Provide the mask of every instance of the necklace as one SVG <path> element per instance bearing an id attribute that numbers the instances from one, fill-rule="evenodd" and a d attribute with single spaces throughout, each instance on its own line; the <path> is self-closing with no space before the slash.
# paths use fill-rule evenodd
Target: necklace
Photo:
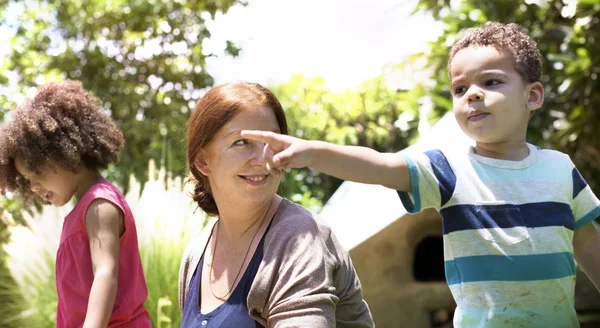
<path id="1" fill-rule="evenodd" d="M 260 230 L 260 224 L 258 228 L 252 238 L 250 243 L 247 248 L 245 253 L 244 258 L 239 268 L 232 284 L 227 293 L 222 296 L 216 295 L 212 287 L 214 261 L 216 256 L 216 251 L 218 243 L 218 239 L 215 233 L 215 245 L 213 251 L 213 255 L 211 261 L 209 272 L 209 288 L 212 294 L 215 298 L 223 300 L 231 294 L 239 276 L 245 263 L 251 247 L 257 235 Z M 267 209 L 267 211 L 260 220 L 256 220 L 251 226 L 242 233 L 242 236 L 253 227 L 256 223 L 260 221 L 262 223 L 269 212 L 270 206 Z"/>

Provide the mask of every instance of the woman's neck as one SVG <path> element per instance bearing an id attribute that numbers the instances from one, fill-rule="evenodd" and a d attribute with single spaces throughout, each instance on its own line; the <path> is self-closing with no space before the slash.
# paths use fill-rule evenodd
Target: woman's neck
<path id="1" fill-rule="evenodd" d="M 282 198 L 275 194 L 274 196 L 270 201 L 263 204 L 253 206 L 249 208 L 241 206 L 235 207 L 231 206 L 224 210 L 219 209 L 219 236 L 232 243 L 240 240 L 260 228 L 261 224 L 268 220 L 274 213 Z"/>

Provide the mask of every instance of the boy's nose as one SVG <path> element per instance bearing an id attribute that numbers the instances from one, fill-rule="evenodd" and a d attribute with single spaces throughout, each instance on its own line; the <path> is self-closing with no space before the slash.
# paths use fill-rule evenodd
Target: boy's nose
<path id="1" fill-rule="evenodd" d="M 483 95 L 477 90 L 476 91 L 469 93 L 467 97 L 468 102 L 471 102 L 481 100 L 483 99 Z"/>

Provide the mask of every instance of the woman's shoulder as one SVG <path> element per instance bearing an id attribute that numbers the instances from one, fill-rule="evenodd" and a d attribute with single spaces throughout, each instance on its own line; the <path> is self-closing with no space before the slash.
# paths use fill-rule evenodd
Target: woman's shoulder
<path id="1" fill-rule="evenodd" d="M 331 229 L 327 223 L 317 214 L 307 209 L 302 206 L 284 198 L 282 199 L 278 209 L 273 219 L 272 225 L 270 229 L 272 231 L 277 231 L 278 234 L 296 234 L 299 229 L 309 232 L 327 235 L 331 234 Z"/>
<path id="2" fill-rule="evenodd" d="M 180 264 L 179 277 L 179 302 L 180 310 L 183 310 L 183 307 L 193 273 L 195 270 L 204 251 L 216 222 L 216 220 L 212 220 L 207 225 L 197 238 L 194 238 L 188 245 L 184 251 Z"/>
<path id="3" fill-rule="evenodd" d="M 191 240 L 184 251 L 183 256 L 184 261 L 194 258 L 201 256 L 207 244 L 213 229 L 216 223 L 216 220 L 210 220 L 200 234 L 196 237 Z"/>
<path id="4" fill-rule="evenodd" d="M 314 252 L 318 248 L 327 254 L 334 254 L 343 252 L 343 249 L 337 240 L 329 225 L 317 214 L 301 206 L 286 199 L 282 199 L 280 204 L 271 224 L 269 231 L 265 237 L 265 254 L 269 254 L 275 256 L 282 256 L 284 252 L 286 257 L 306 256 L 306 252 Z"/>

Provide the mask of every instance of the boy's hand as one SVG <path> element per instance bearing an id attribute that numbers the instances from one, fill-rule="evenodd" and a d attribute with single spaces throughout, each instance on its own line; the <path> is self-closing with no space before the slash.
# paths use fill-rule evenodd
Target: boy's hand
<path id="1" fill-rule="evenodd" d="M 411 185 L 408 164 L 399 153 L 380 153 L 367 147 L 338 145 L 316 140 L 305 140 L 289 136 L 266 131 L 251 131 L 245 130 L 241 132 L 243 138 L 264 142 L 263 157 L 267 164 L 267 169 L 273 169 L 310 167 L 322 173 L 334 176 L 340 179 L 371 184 L 380 184 L 399 191 L 411 192 Z"/>
<path id="2" fill-rule="evenodd" d="M 313 148 L 310 141 L 305 140 L 285 135 L 267 131 L 243 130 L 241 136 L 248 139 L 255 140 L 265 143 L 263 154 L 265 160 L 269 164 L 269 169 L 300 168 L 310 166 L 311 162 Z"/>

